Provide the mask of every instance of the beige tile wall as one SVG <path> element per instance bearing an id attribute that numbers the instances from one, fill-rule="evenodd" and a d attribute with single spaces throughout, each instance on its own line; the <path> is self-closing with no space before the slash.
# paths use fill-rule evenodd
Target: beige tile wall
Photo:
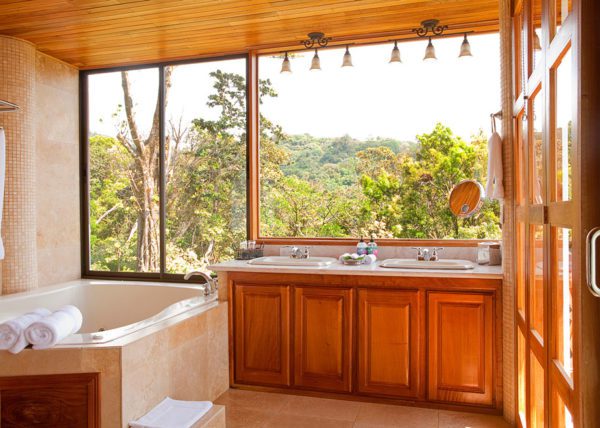
<path id="1" fill-rule="evenodd" d="M 35 88 L 35 65 L 36 49 L 31 43 L 10 37 L 0 36 L 0 99 L 17 104 L 20 108 L 17 112 L 0 113 L 0 126 L 4 127 L 6 138 L 6 166 L 2 232 L 5 250 L 5 258 L 1 263 L 2 272 L 1 293 L 6 294 L 34 289 L 37 285 L 35 234 L 36 230 L 35 199 L 35 111 L 36 107 Z"/>
<path id="2" fill-rule="evenodd" d="M 21 107 L 18 113 L 0 113 L 0 125 L 5 128 L 7 140 L 7 166 L 4 213 L 2 231 L 7 256 L 0 264 L 2 275 L 0 290 L 5 294 L 29 290 L 37 287 L 80 278 L 79 168 L 78 69 L 35 50 L 35 46 L 25 41 L 0 35 L 0 98 L 17 104 Z"/>
<path id="3" fill-rule="evenodd" d="M 47 55 L 38 52 L 36 56 L 36 139 L 36 172 L 37 176 L 36 195 L 37 227 L 36 235 L 37 253 L 37 270 L 39 287 L 80 278 L 79 158 L 78 87 L 79 83 L 78 70 L 71 66 Z"/>

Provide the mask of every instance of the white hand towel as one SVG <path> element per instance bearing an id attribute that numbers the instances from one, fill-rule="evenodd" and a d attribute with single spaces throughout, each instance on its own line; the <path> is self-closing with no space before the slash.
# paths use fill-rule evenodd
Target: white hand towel
<path id="1" fill-rule="evenodd" d="M 377 258 L 374 254 L 370 254 L 365 257 L 363 264 L 368 265 L 372 264 L 376 262 Z"/>
<path id="2" fill-rule="evenodd" d="M 212 402 L 206 401 L 188 401 L 174 400 L 168 397 L 147 413 L 147 414 L 135 421 L 132 421 L 128 424 L 133 428 L 190 428 L 208 412 L 213 406 Z"/>
<path id="3" fill-rule="evenodd" d="M 491 136 L 488 142 L 488 164 L 486 194 L 490 199 L 504 199 L 503 176 L 502 147 L 502 140 L 500 136 L 496 131 Z"/>
<path id="4" fill-rule="evenodd" d="M 6 169 L 5 160 L 5 135 L 4 130 L 0 127 L 0 231 L 1 233 L 2 218 L 4 197 L 5 177 L 5 167 Z M 5 252 L 1 235 L 0 236 L 0 260 L 3 260 L 5 256 Z"/>
<path id="5" fill-rule="evenodd" d="M 81 328 L 82 320 L 81 312 L 75 306 L 69 305 L 56 311 L 50 315 L 40 320 L 35 322 L 28 327 L 25 332 L 25 337 L 27 341 L 33 345 L 33 349 L 39 350 L 51 348 L 66 337 L 77 332 Z"/>
<path id="6" fill-rule="evenodd" d="M 27 327 L 38 320 L 51 314 L 50 310 L 43 308 L 38 308 L 33 311 L 13 319 L 0 324 L 0 350 L 7 350 L 14 354 L 21 352 L 28 344 L 24 334 Z"/>

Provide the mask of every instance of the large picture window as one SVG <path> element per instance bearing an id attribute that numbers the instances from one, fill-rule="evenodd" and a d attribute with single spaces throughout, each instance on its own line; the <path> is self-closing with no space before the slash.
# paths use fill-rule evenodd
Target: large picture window
<path id="1" fill-rule="evenodd" d="M 341 67 L 345 48 L 329 48 L 318 52 L 322 70 L 309 72 L 314 51 L 304 51 L 290 55 L 292 73 L 280 73 L 283 56 L 263 55 L 259 60 L 261 125 L 260 140 L 260 198 L 259 231 L 263 238 L 342 238 L 375 235 L 380 238 L 431 239 L 499 239 L 499 202 L 487 200 L 479 214 L 467 219 L 458 219 L 449 211 L 448 196 L 453 186 L 465 179 L 474 179 L 485 185 L 487 161 L 487 141 L 490 134 L 490 115 L 500 108 L 500 54 L 498 33 L 469 37 L 474 57 L 457 58 L 461 39 L 447 38 L 434 40 L 438 61 L 422 61 L 425 44 L 422 40 L 399 44 L 403 63 L 388 64 L 392 45 L 349 46 L 354 67 Z"/>
<path id="2" fill-rule="evenodd" d="M 86 260 L 87 272 L 142 273 L 152 276 L 179 274 L 203 267 L 208 261 L 221 260 L 233 257 L 233 245 L 246 237 L 246 57 L 113 71 L 83 72 L 85 143 L 87 179 L 85 188 L 87 204 L 85 215 L 88 227 Z"/>

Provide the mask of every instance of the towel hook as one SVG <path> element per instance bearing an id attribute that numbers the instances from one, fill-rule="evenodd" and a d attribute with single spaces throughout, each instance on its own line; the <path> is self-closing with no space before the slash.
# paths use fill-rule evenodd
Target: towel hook
<path id="1" fill-rule="evenodd" d="M 491 124 L 492 133 L 496 133 L 497 128 L 496 123 L 496 118 L 498 118 L 502 119 L 502 115 L 503 116 L 501 109 L 500 111 L 490 114 Z"/>

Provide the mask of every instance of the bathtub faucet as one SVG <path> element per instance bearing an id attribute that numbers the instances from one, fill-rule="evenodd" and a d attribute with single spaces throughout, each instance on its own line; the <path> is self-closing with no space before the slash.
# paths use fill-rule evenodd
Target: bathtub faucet
<path id="1" fill-rule="evenodd" d="M 214 293 L 217 289 L 217 281 L 210 276 L 206 273 L 201 271 L 192 271 L 185 274 L 184 280 L 188 280 L 194 276 L 200 276 L 204 278 L 207 283 L 203 284 L 204 294 L 208 296 Z"/>

